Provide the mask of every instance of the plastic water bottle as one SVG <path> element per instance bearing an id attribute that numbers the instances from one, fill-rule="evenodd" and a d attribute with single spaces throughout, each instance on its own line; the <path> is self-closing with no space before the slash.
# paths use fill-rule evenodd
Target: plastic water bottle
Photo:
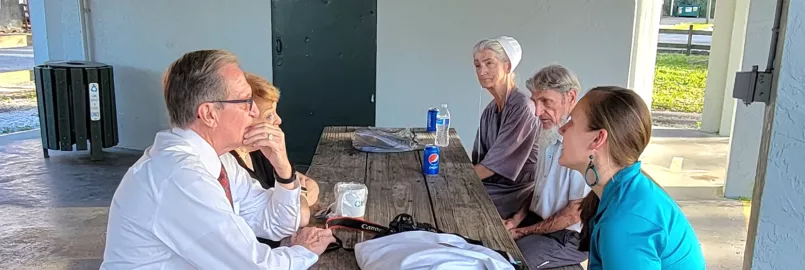
<path id="1" fill-rule="evenodd" d="M 436 136 L 435 145 L 442 147 L 447 147 L 449 143 L 449 134 L 450 118 L 450 114 L 448 109 L 447 104 L 441 104 L 441 108 L 438 113 L 436 123 Z"/>

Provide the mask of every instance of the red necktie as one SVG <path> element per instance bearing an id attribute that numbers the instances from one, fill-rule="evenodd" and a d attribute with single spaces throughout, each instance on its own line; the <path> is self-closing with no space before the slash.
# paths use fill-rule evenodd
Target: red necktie
<path id="1" fill-rule="evenodd" d="M 230 203 L 231 206 L 233 206 L 232 196 L 231 193 L 229 180 L 223 164 L 221 164 L 221 169 L 220 174 L 218 180 L 219 182 L 222 186 L 225 192 L 225 194 Z"/>

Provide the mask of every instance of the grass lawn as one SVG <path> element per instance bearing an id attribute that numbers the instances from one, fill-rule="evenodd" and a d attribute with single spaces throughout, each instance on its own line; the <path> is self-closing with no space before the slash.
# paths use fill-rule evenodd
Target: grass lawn
<path id="1" fill-rule="evenodd" d="M 13 100 L 23 100 L 36 102 L 36 93 L 33 89 L 29 91 L 18 91 L 6 93 L 4 93 L 6 92 L 0 93 L 0 102 L 9 102 Z"/>
<path id="2" fill-rule="evenodd" d="M 713 24 L 697 23 L 678 23 L 678 24 L 671 26 L 663 26 L 660 28 L 665 29 L 688 30 L 690 25 L 692 24 L 694 26 L 693 30 L 712 30 Z"/>
<path id="3" fill-rule="evenodd" d="M 0 130 L 0 135 L 9 133 L 25 131 L 33 129 L 39 127 L 28 126 L 25 126 L 21 127 L 12 128 L 8 127 L 4 127 L 1 129 Z"/>
<path id="4" fill-rule="evenodd" d="M 656 62 L 653 94 L 652 109 L 655 110 L 701 113 L 703 108 L 708 62 L 709 55 L 694 55 L 688 56 L 683 54 L 667 53 L 658 53 Z"/>

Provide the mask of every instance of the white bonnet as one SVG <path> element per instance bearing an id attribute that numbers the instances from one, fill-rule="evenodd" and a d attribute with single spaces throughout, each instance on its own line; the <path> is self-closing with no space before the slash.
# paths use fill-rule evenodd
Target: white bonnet
<path id="1" fill-rule="evenodd" d="M 511 71 L 512 73 L 518 65 L 522 58 L 522 49 L 518 41 L 513 38 L 509 36 L 503 36 L 493 39 L 500 43 L 508 57 L 512 66 Z"/>

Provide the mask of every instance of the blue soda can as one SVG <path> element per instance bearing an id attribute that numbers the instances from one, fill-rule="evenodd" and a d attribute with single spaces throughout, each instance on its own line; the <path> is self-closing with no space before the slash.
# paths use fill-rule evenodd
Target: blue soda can
<path id="1" fill-rule="evenodd" d="M 424 149 L 423 166 L 423 173 L 426 175 L 438 175 L 440 167 L 440 150 L 437 146 L 432 144 L 428 144 Z"/>
<path id="2" fill-rule="evenodd" d="M 427 132 L 436 132 L 436 126 L 437 116 L 439 112 L 438 108 L 433 107 L 428 110 L 427 117 Z"/>

